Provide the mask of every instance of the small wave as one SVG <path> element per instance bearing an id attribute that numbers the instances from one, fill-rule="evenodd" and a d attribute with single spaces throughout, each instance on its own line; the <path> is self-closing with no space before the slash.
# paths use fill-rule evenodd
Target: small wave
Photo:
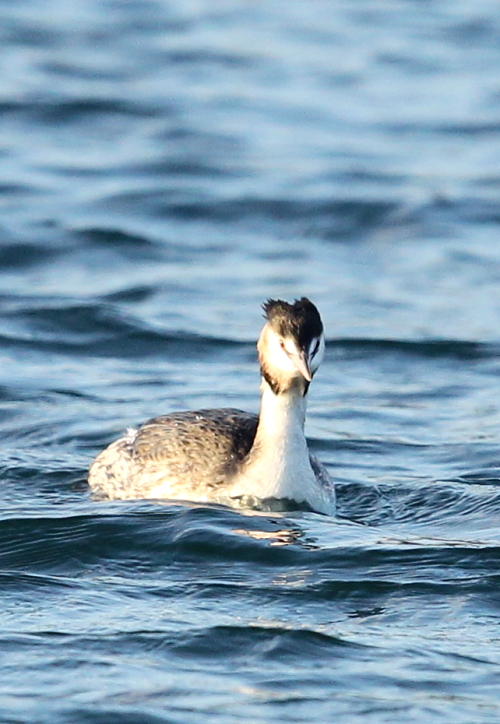
<path id="1" fill-rule="evenodd" d="M 126 316 L 114 307 L 102 303 L 59 306 L 42 306 L 32 309 L 22 309 L 4 314 L 0 343 L 7 347 L 27 348 L 82 355 L 121 357 L 141 357 L 147 355 L 168 355 L 175 358 L 191 354 L 201 357 L 217 353 L 222 348 L 234 347 L 243 344 L 229 339 L 184 332 L 165 332 L 151 328 L 135 318 Z"/>
<path id="2" fill-rule="evenodd" d="M 167 108 L 154 107 L 143 102 L 137 103 L 127 100 L 106 98 L 106 99 L 88 97 L 88 98 L 54 101 L 40 101 L 40 99 L 26 99 L 22 101 L 5 101 L 0 104 L 0 113 L 5 115 L 28 116 L 33 123 L 60 125 L 91 120 L 97 123 L 102 116 L 124 116 L 132 118 L 150 118 L 160 116 L 164 117 L 168 112 Z"/>
<path id="3" fill-rule="evenodd" d="M 500 123 L 497 121 L 492 121 L 460 123 L 447 122 L 425 123 L 420 122 L 416 123 L 411 122 L 397 123 L 388 123 L 384 125 L 387 131 L 396 135 L 428 134 L 429 136 L 442 135 L 465 136 L 485 136 L 498 135 L 500 132 Z"/>
<path id="4" fill-rule="evenodd" d="M 372 338 L 339 338 L 327 340 L 328 349 L 338 349 L 348 354 L 356 353 L 362 356 L 371 356 L 375 353 L 397 353 L 415 357 L 434 358 L 447 358 L 466 361 L 471 360 L 477 360 L 500 356 L 500 345 L 494 344 L 463 340 L 407 340 Z"/>
<path id="5" fill-rule="evenodd" d="M 185 198 L 181 198 L 178 191 L 162 191 L 152 190 L 125 192 L 103 199 L 102 204 L 120 209 L 130 209 L 131 205 L 146 209 L 151 213 L 160 216 L 166 215 L 185 220 L 204 220 L 221 222 L 235 222 L 247 219 L 257 221 L 265 219 L 275 222 L 289 222 L 295 224 L 301 221 L 307 224 L 307 228 L 325 238 L 342 238 L 380 225 L 393 212 L 397 205 L 389 202 L 363 200 L 327 201 L 306 201 L 302 200 L 255 198 L 225 199 L 221 201 L 214 199 L 200 199 L 200 194 L 192 194 L 192 198 L 184 191 Z"/>
<path id="6" fill-rule="evenodd" d="M 104 249 L 116 252 L 121 256 L 131 258 L 138 263 L 145 261 L 159 261 L 167 257 L 167 249 L 158 247 L 153 241 L 142 236 L 135 235 L 115 229 L 95 228 L 89 228 L 76 231 L 73 233 L 77 240 L 83 243 L 84 248 L 92 254 Z"/>
<path id="7" fill-rule="evenodd" d="M 426 485 L 407 484 L 367 486 L 360 483 L 342 483 L 337 485 L 338 506 L 340 515 L 350 520 L 372 525 L 392 525 L 403 523 L 434 525 L 438 529 L 441 525 L 451 532 L 457 526 L 473 532 L 476 527 L 488 530 L 500 514 L 500 493 L 497 482 L 491 486 L 486 496 L 484 482 L 477 491 L 474 486 L 451 482 L 442 482 L 436 481 Z"/>
<path id="8" fill-rule="evenodd" d="M 96 227 L 74 229 L 72 236 L 75 242 L 79 244 L 83 252 L 87 255 L 91 255 L 94 262 L 96 253 L 103 252 L 111 253 L 139 265 L 145 262 L 162 263 L 184 262 L 191 259 L 192 250 L 184 245 L 168 241 L 152 239 L 142 235 L 134 234 L 114 228 Z M 212 250 L 206 248 L 197 250 L 200 254 L 205 253 L 210 254 Z"/>
<path id="9" fill-rule="evenodd" d="M 307 517 L 315 514 L 295 513 L 293 518 L 280 514 L 243 515 L 233 510 L 217 506 L 172 503 L 167 501 L 157 504 L 134 501 L 130 503 L 96 503 L 91 506 L 96 513 L 68 515 L 60 508 L 59 516 L 11 517 L 0 521 L 0 561 L 4 572 L 15 570 L 51 575 L 76 575 L 82 569 L 105 565 L 108 571 L 124 572 L 132 567 L 143 575 L 148 571 L 156 577 L 167 565 L 217 565 L 233 561 L 243 566 L 250 563 L 274 569 L 298 565 L 325 576 L 351 580 L 356 569 L 363 580 L 378 570 L 385 581 L 411 580 L 417 564 L 432 564 L 441 569 L 451 565 L 478 567 L 485 561 L 500 560 L 500 543 L 495 540 L 489 542 L 469 531 L 465 535 L 466 523 L 453 506 L 455 501 L 447 500 L 457 525 L 448 524 L 446 528 L 437 527 L 434 502 L 416 497 L 403 506 L 401 494 L 392 504 L 393 517 L 386 516 L 382 530 L 350 524 L 347 531 L 335 521 L 320 521 L 319 525 L 328 525 L 329 541 L 326 547 L 315 542 L 308 532 Z M 432 520 L 430 537 L 402 531 L 401 525 L 410 519 L 412 523 Z M 411 575 L 400 579 L 393 576 L 401 567 Z M 460 538 L 450 537 L 450 532 L 459 531 L 464 535 Z M 436 534 L 440 529 L 446 531 L 441 539 Z M 426 515 L 415 514 L 415 510 L 425 510 Z M 500 505 L 497 495 L 495 516 Z M 396 501 L 401 509 L 394 514 Z M 470 514 L 477 514 L 477 506 Z"/>
<path id="10" fill-rule="evenodd" d="M 14 572 L 0 572 L 0 585 L 4 592 L 33 593 L 33 591 L 41 591 L 45 595 L 52 592 L 56 595 L 60 594 L 61 590 L 78 588 L 78 584 L 72 579 L 65 579 L 60 576 L 54 576 L 16 571 Z"/>
<path id="11" fill-rule="evenodd" d="M 0 267 L 4 269 L 17 269 L 28 268 L 42 264 L 53 262 L 54 258 L 58 254 L 58 250 L 52 247 L 46 245 L 26 243 L 5 243 L 0 246 Z"/>
<path id="12" fill-rule="evenodd" d="M 258 59 L 249 55 L 244 55 L 241 53 L 233 53 L 223 52 L 219 50 L 210 50 L 198 48 L 169 51 L 163 54 L 162 60 L 170 64 L 178 64 L 182 65 L 186 64 L 190 66 L 200 64 L 206 70 L 207 65 L 223 66 L 221 68 L 254 68 Z"/>
<path id="13" fill-rule="evenodd" d="M 97 708 L 89 704 L 84 708 L 67 708 L 64 714 L 64 721 L 77 722 L 83 724 L 138 724 L 170 724 L 174 721 L 170 713 L 163 716 L 159 714 L 157 715 L 146 712 L 142 703 L 139 707 L 134 707 L 129 704 L 126 707 L 120 706 L 114 708 L 107 704 L 102 704 Z"/>
<path id="14" fill-rule="evenodd" d="M 101 513 L 61 517 L 11 518 L 0 520 L 0 559 L 4 570 L 19 569 L 37 572 L 76 573 L 83 567 L 105 561 L 112 567 L 119 569 L 124 565 L 161 566 L 172 560 L 249 560 L 273 566 L 292 562 L 296 556 L 285 546 L 271 546 L 268 538 L 242 535 L 236 531 L 246 524 L 236 512 L 213 506 L 184 507 L 166 502 L 158 513 L 158 506 L 137 502 L 127 511 L 127 505 L 110 505 L 117 512 L 109 514 L 110 504 L 95 503 L 103 509 Z M 259 519 L 260 525 L 275 532 L 280 530 L 279 523 Z"/>
<path id="15" fill-rule="evenodd" d="M 145 163 L 138 163 L 121 168 L 122 172 L 127 172 L 135 174 L 144 174 L 149 177 L 160 176 L 169 176 L 204 177 L 210 179 L 218 178 L 237 177 L 244 175 L 242 171 L 232 167 L 225 161 L 224 165 L 206 161 L 203 162 L 198 159 L 188 157 L 182 158 L 173 158 L 160 159 Z"/>
<path id="16" fill-rule="evenodd" d="M 358 644 L 353 644 L 333 636 L 303 628 L 293 629 L 283 627 L 250 625 L 248 626 L 215 626 L 190 636 L 187 641 L 178 644 L 173 651 L 178 655 L 193 657 L 197 659 L 208 657 L 215 662 L 219 658 L 236 660 L 241 658 L 248 659 L 280 661 L 303 659 L 314 660 L 329 659 L 333 656 L 352 655 L 355 651 L 369 648 Z"/>

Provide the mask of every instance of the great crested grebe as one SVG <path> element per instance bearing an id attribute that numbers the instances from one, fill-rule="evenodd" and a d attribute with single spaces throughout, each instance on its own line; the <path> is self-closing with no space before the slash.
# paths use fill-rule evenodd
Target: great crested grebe
<path id="1" fill-rule="evenodd" d="M 261 403 L 259 415 L 229 408 L 179 412 L 153 418 L 111 444 L 97 456 L 90 467 L 88 480 L 91 490 L 100 496 L 117 499 L 163 499 L 221 503 L 235 507 L 255 507 L 270 499 L 301 504 L 317 512 L 331 515 L 335 514 L 335 490 L 327 471 L 309 452 L 304 432 L 307 392 L 311 381 L 324 357 L 325 345 L 322 321 L 315 305 L 304 297 L 292 304 L 279 300 L 269 300 L 263 305 L 266 321 L 257 344 L 261 375 Z"/>

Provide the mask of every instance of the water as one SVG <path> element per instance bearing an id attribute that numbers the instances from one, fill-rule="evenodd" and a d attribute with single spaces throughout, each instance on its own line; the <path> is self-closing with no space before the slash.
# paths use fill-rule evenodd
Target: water
<path id="1" fill-rule="evenodd" d="M 495 1 L 462 2 L 217 0 L 79 2 L 0 2 L 0 413 L 2 500 L 0 513 L 2 721 L 11 724 L 317 722 L 496 724 L 500 717 L 500 575 L 500 294 L 500 78 L 500 9 Z M 210 406 L 259 407 L 255 341 L 262 322 L 259 306 L 268 296 L 291 298 L 309 294 L 322 312 L 328 339 L 326 359 L 311 388 L 307 431 L 312 447 L 337 481 L 339 515 L 240 512 L 215 506 L 92 501 L 84 481 L 91 458 L 130 425 L 168 411 Z"/>

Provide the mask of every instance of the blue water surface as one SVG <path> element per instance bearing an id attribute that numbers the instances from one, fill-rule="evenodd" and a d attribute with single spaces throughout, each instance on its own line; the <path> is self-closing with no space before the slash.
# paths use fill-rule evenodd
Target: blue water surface
<path id="1" fill-rule="evenodd" d="M 385 0 L 156 0 L 2 1 L 0 5 L 0 462 L 1 721 L 11 724 L 163 724 L 305 722 L 349 724 L 496 724 L 500 718 L 500 73 L 500 7 L 497 2 Z M 130 425 L 173 410 L 220 406 L 259 409 L 255 341 L 262 323 L 260 304 L 268 297 L 294 298 L 309 295 L 321 310 L 328 341 L 325 362 L 311 386 L 307 431 L 312 448 L 336 480 L 339 508 L 336 519 L 307 512 L 272 513 L 193 504 L 92 501 L 84 479 L 92 457 Z"/>

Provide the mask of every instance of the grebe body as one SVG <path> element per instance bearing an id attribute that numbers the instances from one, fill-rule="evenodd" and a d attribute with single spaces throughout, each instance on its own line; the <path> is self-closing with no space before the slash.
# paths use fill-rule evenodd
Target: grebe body
<path id="1" fill-rule="evenodd" d="M 179 412 L 154 418 L 114 442 L 97 456 L 90 468 L 88 481 L 93 492 L 99 496 L 118 499 L 163 499 L 221 503 L 239 507 L 256 507 L 267 501 L 286 501 L 308 507 L 315 511 L 332 515 L 335 511 L 335 490 L 327 471 L 309 452 L 304 432 L 307 394 L 309 385 L 323 358 L 325 348 L 323 326 L 317 309 L 308 299 L 303 298 L 292 304 L 279 300 L 269 300 L 264 306 L 266 321 L 257 345 L 261 372 L 261 403 L 259 416 L 231 408 Z"/>

